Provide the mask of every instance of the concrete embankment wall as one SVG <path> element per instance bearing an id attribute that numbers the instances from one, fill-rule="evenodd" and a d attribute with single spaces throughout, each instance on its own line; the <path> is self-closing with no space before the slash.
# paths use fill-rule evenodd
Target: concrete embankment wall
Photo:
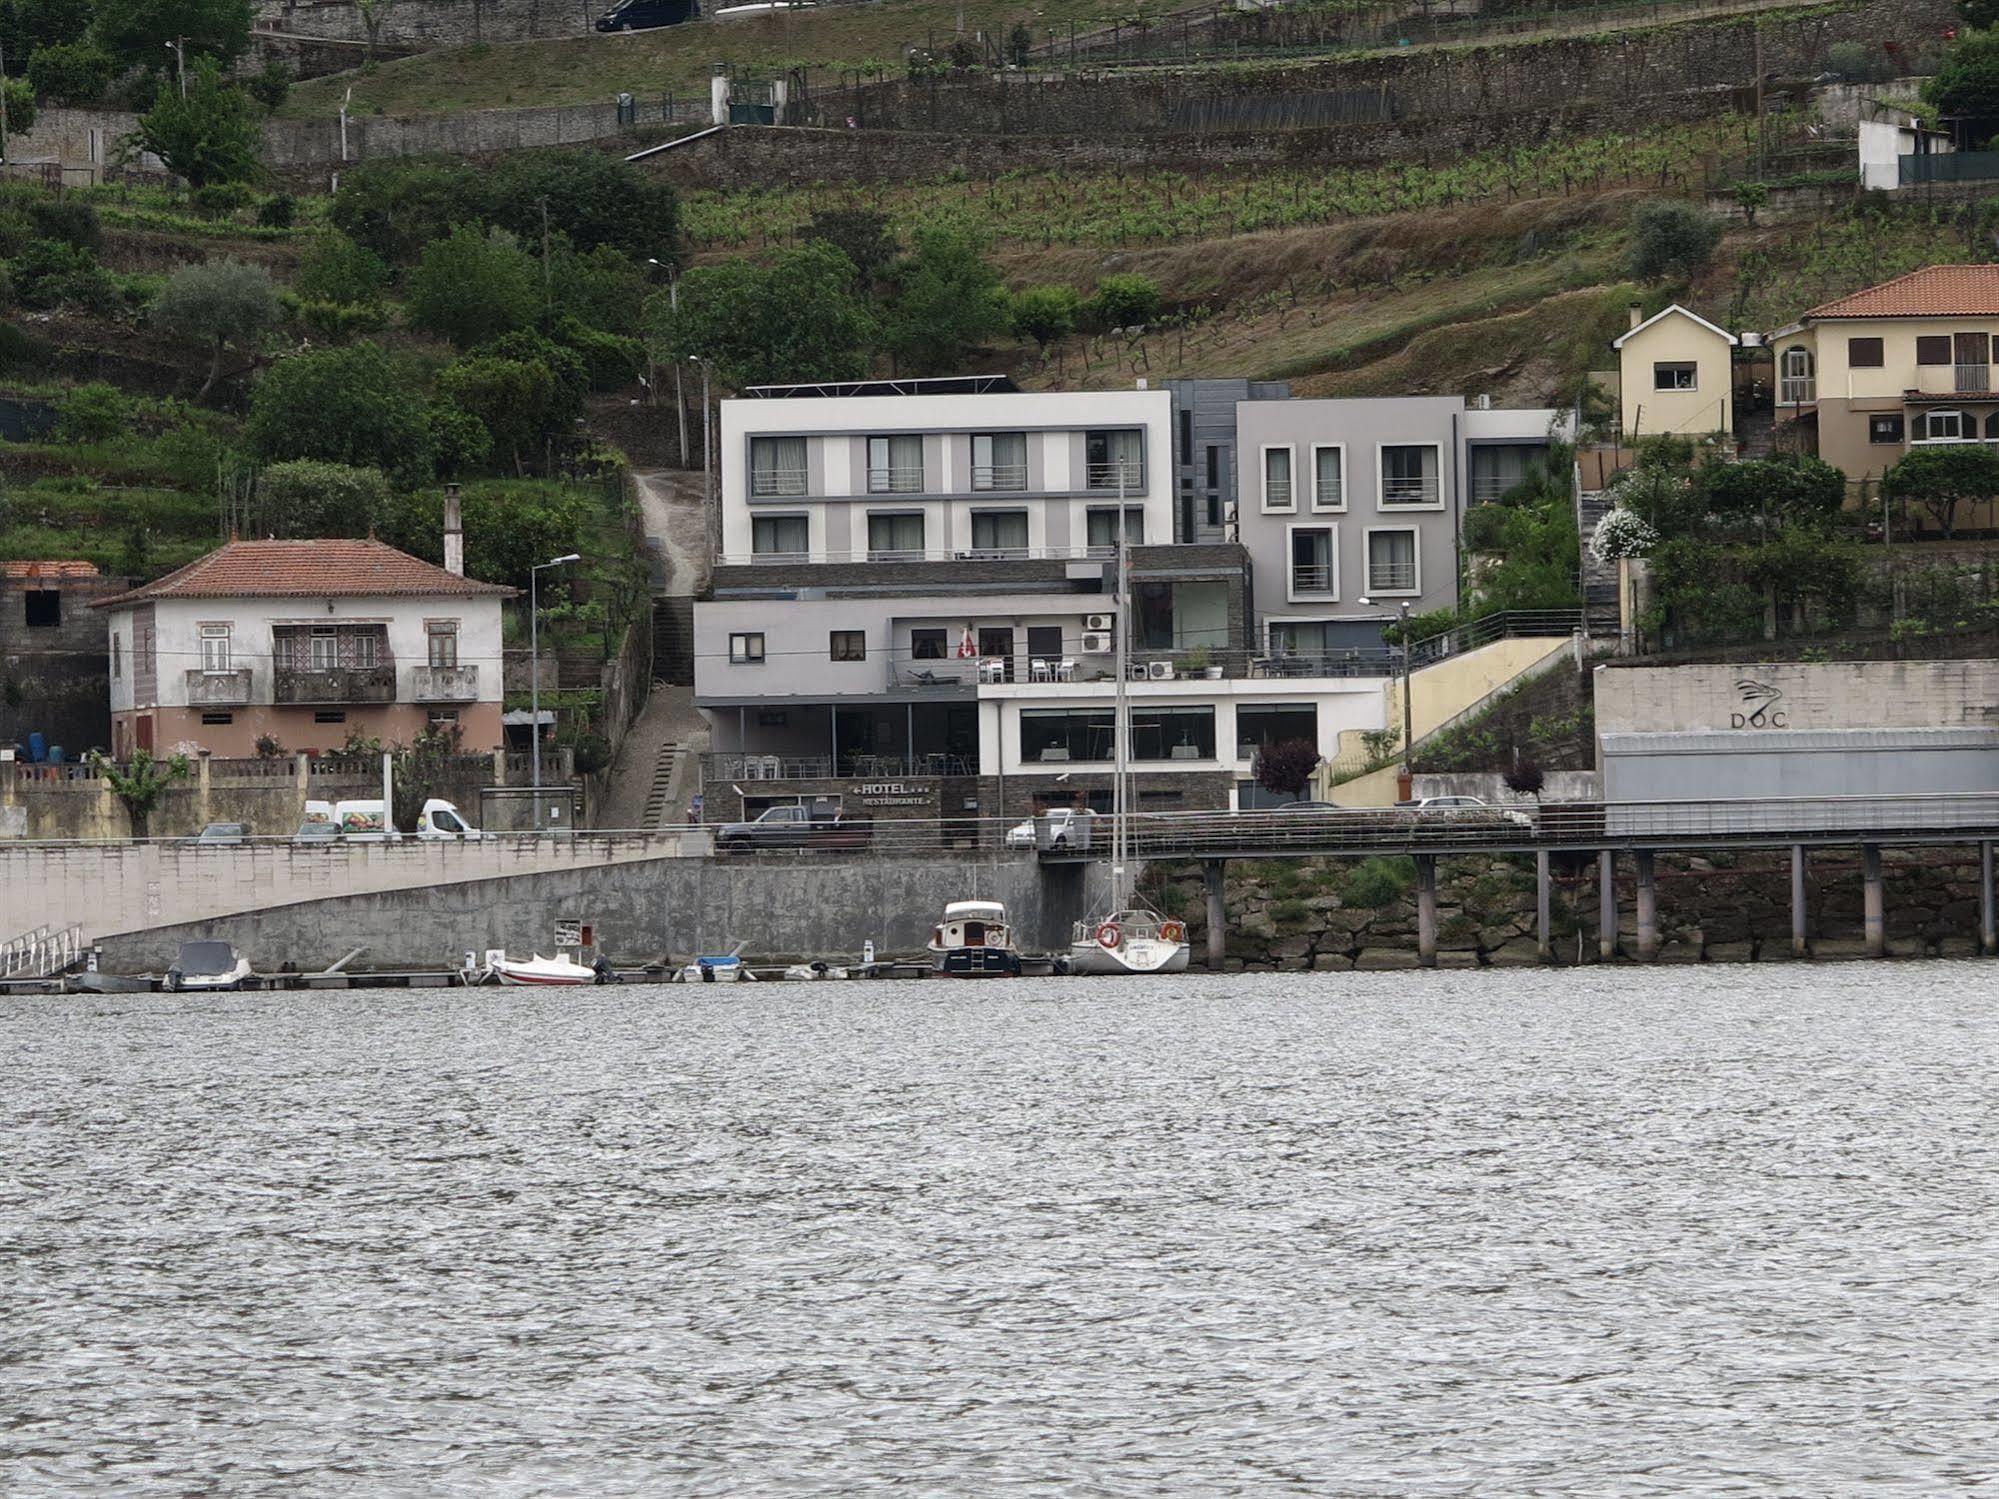
<path id="1" fill-rule="evenodd" d="M 185 939 L 216 938 L 232 942 L 265 971 L 287 962 L 308 970 L 330 963 L 357 945 L 367 948 L 359 967 L 456 967 L 464 951 L 550 949 L 558 919 L 594 922 L 601 951 L 632 962 L 728 951 L 738 942 L 755 961 L 855 957 L 870 938 L 883 953 L 919 951 L 948 899 L 995 898 L 1006 903 L 1023 946 L 1036 951 L 1067 946 L 1072 921 L 1084 916 L 1102 866 L 1043 867 L 1029 854 L 939 856 L 656 858 L 607 866 L 532 873 L 436 888 L 412 888 L 321 900 L 131 932 L 104 942 L 104 967 L 113 972 L 161 971 Z"/>

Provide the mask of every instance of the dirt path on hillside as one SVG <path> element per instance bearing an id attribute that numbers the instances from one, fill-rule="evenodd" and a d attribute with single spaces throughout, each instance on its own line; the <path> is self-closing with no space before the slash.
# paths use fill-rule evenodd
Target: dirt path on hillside
<path id="1" fill-rule="evenodd" d="M 655 561 L 654 592 L 665 596 L 690 597 L 698 595 L 708 582 L 708 549 L 703 500 L 703 475 L 676 470 L 635 471 L 632 476 L 644 521 L 645 533 L 654 545 Z"/>

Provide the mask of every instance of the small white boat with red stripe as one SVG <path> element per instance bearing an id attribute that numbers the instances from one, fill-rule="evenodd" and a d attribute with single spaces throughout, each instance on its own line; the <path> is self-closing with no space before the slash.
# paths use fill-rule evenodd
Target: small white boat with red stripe
<path id="1" fill-rule="evenodd" d="M 525 959 L 512 958 L 503 952 L 488 953 L 490 971 L 503 986 L 579 986 L 598 983 L 599 971 L 560 954 L 550 957 L 534 954 Z"/>

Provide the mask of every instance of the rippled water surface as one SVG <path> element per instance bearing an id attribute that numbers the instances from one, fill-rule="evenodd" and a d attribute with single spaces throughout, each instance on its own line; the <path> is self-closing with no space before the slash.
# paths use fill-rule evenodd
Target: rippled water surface
<path id="1" fill-rule="evenodd" d="M 1 1000 L 0 1491 L 165 1494 L 1099 1493 L 1600 1494 L 1944 1492 L 1994 1474 L 1999 1403 L 1998 964 L 1927 964 L 1562 974 L 1402 974 L 908 984 Z"/>

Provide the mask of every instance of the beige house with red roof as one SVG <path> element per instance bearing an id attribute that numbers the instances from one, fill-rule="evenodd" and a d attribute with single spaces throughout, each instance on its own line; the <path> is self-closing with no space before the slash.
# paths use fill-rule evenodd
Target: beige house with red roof
<path id="1" fill-rule="evenodd" d="M 108 614 L 113 754 L 121 759 L 139 747 L 161 752 L 206 750 L 220 757 L 250 757 L 260 736 L 272 736 L 289 752 L 336 750 L 355 734 L 389 743 L 410 743 L 428 727 L 459 729 L 466 752 L 502 748 L 502 604 L 515 590 L 470 579 L 372 540 L 234 541 L 155 582 L 96 602 Z"/>
<path id="2" fill-rule="evenodd" d="M 1999 265 L 1950 265 L 1925 268 L 1811 309 L 1796 324 L 1770 335 L 1777 380 L 1777 418 L 1815 426 L 1817 454 L 1855 480 L 1877 479 L 1912 447 L 1930 443 L 1999 442 L 1999 389 L 1995 389 L 1994 362 L 1999 353 Z"/>

